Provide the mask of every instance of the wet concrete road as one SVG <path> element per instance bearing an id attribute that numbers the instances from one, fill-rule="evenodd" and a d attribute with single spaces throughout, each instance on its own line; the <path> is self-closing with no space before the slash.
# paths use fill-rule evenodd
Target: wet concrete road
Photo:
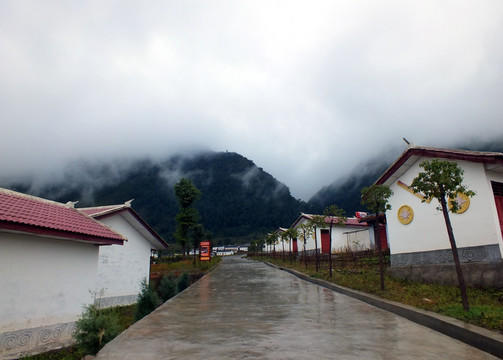
<path id="1" fill-rule="evenodd" d="M 497 359 L 490 355 L 451 338 L 387 312 L 297 278 L 285 272 L 269 267 L 264 264 L 237 257 L 224 258 L 220 266 L 184 292 L 166 303 L 153 313 L 132 326 L 100 351 L 96 359 L 452 359 Z"/>

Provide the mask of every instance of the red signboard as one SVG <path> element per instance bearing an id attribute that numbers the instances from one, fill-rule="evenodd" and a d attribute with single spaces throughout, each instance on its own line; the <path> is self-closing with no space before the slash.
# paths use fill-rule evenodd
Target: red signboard
<path id="1" fill-rule="evenodd" d="M 210 242 L 208 241 L 204 241 L 206 242 L 200 242 L 200 261 L 210 261 L 211 257 L 211 253 Z"/>

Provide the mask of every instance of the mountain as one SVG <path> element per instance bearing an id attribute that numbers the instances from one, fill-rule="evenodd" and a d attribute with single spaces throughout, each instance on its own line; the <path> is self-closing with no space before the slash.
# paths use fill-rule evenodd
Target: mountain
<path id="1" fill-rule="evenodd" d="M 250 160 L 237 153 L 227 152 L 210 152 L 188 155 L 178 155 L 159 161 L 145 159 L 127 162 L 121 161 L 94 163 L 78 162 L 67 168 L 59 179 L 42 185 L 36 178 L 22 182 L 8 183 L 4 180 L 2 186 L 26 193 L 62 202 L 79 200 L 77 207 L 118 204 L 134 198 L 133 207 L 155 230 L 169 242 L 174 242 L 175 218 L 178 208 L 174 192 L 174 185 L 182 177 L 189 178 L 202 193 L 201 199 L 195 204 L 201 215 L 201 222 L 205 228 L 213 233 L 216 244 L 245 243 L 280 227 L 289 227 L 301 213 L 322 213 L 327 206 L 336 204 L 346 211 L 347 216 L 353 216 L 355 211 L 366 211 L 360 203 L 361 188 L 372 184 L 396 159 L 401 153 L 401 149 L 391 149 L 385 153 L 355 167 L 354 171 L 320 190 L 306 203 L 292 197 L 287 186 L 259 168 Z M 503 141 L 486 141 L 455 147 L 461 149 L 503 152 Z"/>
<path id="2" fill-rule="evenodd" d="M 366 211 L 365 207 L 360 203 L 361 189 L 368 186 L 372 185 L 389 166 L 388 162 L 377 161 L 377 162 L 365 164 L 368 166 L 362 166 L 363 170 L 353 172 L 344 178 L 340 179 L 329 185 L 324 187 L 315 194 L 308 202 L 309 206 L 317 213 L 322 213 L 325 208 L 335 203 L 340 208 L 344 209 L 348 217 L 354 216 L 356 211 Z"/>
<path id="3" fill-rule="evenodd" d="M 78 163 L 66 170 L 62 181 L 39 187 L 33 186 L 33 182 L 18 183 L 10 186 L 16 190 L 61 202 L 80 200 L 76 207 L 94 206 L 123 203 L 134 197 L 133 207 L 155 230 L 169 242 L 174 242 L 175 218 L 178 208 L 174 192 L 174 184 L 182 177 L 189 178 L 202 193 L 200 200 L 195 204 L 201 215 L 201 222 L 207 230 L 211 231 L 215 239 L 221 243 L 238 242 L 247 242 L 256 236 L 260 236 L 279 227 L 289 227 L 302 211 L 306 212 L 309 207 L 306 203 L 292 197 L 288 187 L 239 154 L 230 152 L 209 152 L 188 156 L 176 155 L 158 163 L 146 158 L 129 164 L 106 163 L 100 164 Z"/>

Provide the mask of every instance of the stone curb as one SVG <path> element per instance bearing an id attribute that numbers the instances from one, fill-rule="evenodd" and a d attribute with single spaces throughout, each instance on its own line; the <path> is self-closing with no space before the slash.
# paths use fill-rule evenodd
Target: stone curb
<path id="1" fill-rule="evenodd" d="M 486 329 L 455 319 L 407 305 L 383 299 L 373 295 L 336 285 L 321 279 L 313 278 L 307 275 L 291 269 L 279 267 L 273 264 L 264 261 L 264 263 L 270 266 L 287 272 L 299 278 L 315 284 L 351 297 L 400 316 L 465 343 L 486 352 L 503 359 L 503 336 Z"/>

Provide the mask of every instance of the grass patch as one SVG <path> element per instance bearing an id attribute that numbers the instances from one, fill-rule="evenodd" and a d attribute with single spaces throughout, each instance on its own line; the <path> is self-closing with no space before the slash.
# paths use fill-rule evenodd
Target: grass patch
<path id="1" fill-rule="evenodd" d="M 151 265 L 151 272 L 169 273 L 174 272 L 180 273 L 187 272 L 191 273 L 194 272 L 205 272 L 209 271 L 214 267 L 221 261 L 221 257 L 217 256 L 213 256 L 210 261 L 199 261 L 198 257 L 195 264 L 193 263 L 193 259 L 182 260 L 174 262 L 165 262 Z"/>
<path id="2" fill-rule="evenodd" d="M 19 358 L 22 360 L 81 360 L 85 355 L 79 350 L 75 347 L 67 348 L 56 350 L 37 355 Z"/>
<path id="3" fill-rule="evenodd" d="M 488 329 L 503 331 L 503 308 L 494 306 L 484 305 L 476 305 L 470 307 L 470 311 L 466 312 L 460 304 L 454 304 L 438 308 L 438 312 L 444 315 L 465 321 L 466 322 L 479 325 Z"/>
<path id="4" fill-rule="evenodd" d="M 378 266 L 372 265 L 373 261 L 359 262 L 355 267 L 335 268 L 331 278 L 327 269 L 322 266 L 320 271 L 316 272 L 312 263 L 307 266 L 294 260 L 291 265 L 288 261 L 284 262 L 280 259 L 264 258 L 255 258 L 271 262 L 278 266 L 290 268 L 306 274 L 311 277 L 325 280 L 341 286 L 379 296 L 385 299 L 409 305 L 461 320 L 474 325 L 498 332 L 503 333 L 503 289 L 486 287 L 482 288 L 473 286 L 467 288 L 470 311 L 466 312 L 462 308 L 459 288 L 455 286 L 446 286 L 435 284 L 428 284 L 397 279 L 385 276 L 385 291 L 380 291 L 380 280 Z"/>

